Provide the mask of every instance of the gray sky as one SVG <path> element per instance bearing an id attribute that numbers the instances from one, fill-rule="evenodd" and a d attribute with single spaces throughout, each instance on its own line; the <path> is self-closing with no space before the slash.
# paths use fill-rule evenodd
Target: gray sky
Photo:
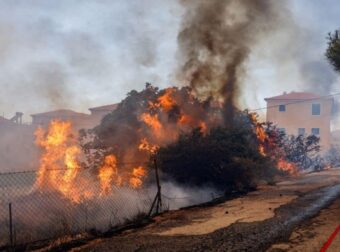
<path id="1" fill-rule="evenodd" d="M 118 102 L 132 89 L 142 90 L 145 82 L 151 82 L 160 87 L 164 87 L 176 84 L 173 75 L 176 65 L 177 38 L 183 9 L 176 0 L 104 0 L 90 1 L 60 0 L 56 1 L 48 0 L 0 0 L 0 113 L 9 118 L 16 110 L 26 113 L 25 121 L 30 120 L 29 114 L 63 108 L 84 112 L 90 107 L 98 106 Z M 268 35 L 261 43 L 255 46 L 246 67 L 246 72 L 241 91 L 240 106 L 254 108 L 266 106 L 262 98 L 279 94 L 285 91 L 294 91 L 306 90 L 325 93 L 340 91 L 339 78 L 328 65 L 324 58 L 327 33 L 340 27 L 339 19 L 340 5 L 337 0 L 287 0 L 288 8 L 292 13 L 287 13 L 287 22 L 278 31 Z"/>

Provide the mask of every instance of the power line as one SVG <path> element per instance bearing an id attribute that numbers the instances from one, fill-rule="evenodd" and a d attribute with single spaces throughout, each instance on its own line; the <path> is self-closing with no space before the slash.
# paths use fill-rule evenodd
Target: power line
<path id="1" fill-rule="evenodd" d="M 252 112 L 266 109 L 278 107 L 281 105 L 288 105 L 297 104 L 301 103 L 308 102 L 315 100 L 319 100 L 328 98 L 333 97 L 339 95 L 340 95 L 340 92 L 339 92 L 337 93 L 336 93 L 324 96 L 321 96 L 317 98 L 305 99 L 293 102 L 292 102 L 281 104 L 269 106 L 249 110 L 249 112 Z"/>

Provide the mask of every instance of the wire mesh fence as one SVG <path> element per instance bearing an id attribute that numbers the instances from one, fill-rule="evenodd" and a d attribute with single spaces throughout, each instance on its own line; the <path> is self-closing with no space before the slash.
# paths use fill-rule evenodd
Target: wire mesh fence
<path id="1" fill-rule="evenodd" d="M 136 189 L 128 186 L 117 187 L 112 185 L 110 193 L 104 194 L 100 194 L 97 189 L 99 186 L 94 183 L 89 183 L 86 188 L 82 188 L 79 183 L 71 186 L 77 187 L 76 193 L 79 193 L 79 188 L 84 191 L 94 193 L 91 197 L 76 202 L 56 190 L 50 189 L 42 189 L 37 186 L 37 172 L 23 172 L 19 173 L 12 173 L 0 174 L 0 248 L 8 246 L 26 244 L 41 240 L 58 238 L 67 235 L 72 235 L 82 233 L 91 230 L 97 230 L 105 232 L 113 227 L 119 226 L 136 217 L 148 213 L 156 193 L 156 187 L 140 188 Z M 91 174 L 84 170 L 80 177 L 91 177 Z"/>

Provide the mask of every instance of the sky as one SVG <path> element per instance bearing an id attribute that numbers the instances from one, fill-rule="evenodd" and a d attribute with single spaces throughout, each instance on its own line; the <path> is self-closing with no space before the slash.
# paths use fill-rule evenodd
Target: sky
<path id="1" fill-rule="evenodd" d="M 30 121 L 30 114 L 63 108 L 88 113 L 88 108 L 120 102 L 131 89 L 141 90 L 147 81 L 162 88 L 177 85 L 174 73 L 178 63 L 177 38 L 184 12 L 179 0 L 84 0 L 80 1 L 70 0 L 14 0 L 8 1 L 0 0 L 0 115 L 10 118 L 17 110 L 25 113 L 24 121 Z M 281 0 L 287 3 L 287 22 L 275 31 L 264 38 L 253 48 L 245 67 L 245 72 L 240 89 L 239 107 L 253 109 L 265 106 L 264 98 L 280 94 L 285 91 L 311 91 L 322 94 L 337 93 L 340 89 L 340 77 L 331 68 L 324 57 L 327 33 L 339 28 L 340 3 L 336 0 Z M 340 127 L 340 120 L 334 119 L 334 127 Z"/>

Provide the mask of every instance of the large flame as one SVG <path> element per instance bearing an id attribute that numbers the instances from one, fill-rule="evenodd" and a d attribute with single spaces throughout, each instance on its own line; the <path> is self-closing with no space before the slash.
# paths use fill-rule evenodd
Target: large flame
<path id="1" fill-rule="evenodd" d="M 47 130 L 40 127 L 35 131 L 36 143 L 42 150 L 39 169 L 37 174 L 36 185 L 37 189 L 43 191 L 54 191 L 58 192 L 64 197 L 75 203 L 79 203 L 85 200 L 92 198 L 97 194 L 101 196 L 109 194 L 112 190 L 113 185 L 118 187 L 123 186 L 129 186 L 136 188 L 142 186 L 143 180 L 147 173 L 145 169 L 141 166 L 130 169 L 125 169 L 120 174 L 119 170 L 117 158 L 114 154 L 109 154 L 104 157 L 102 164 L 98 169 L 98 180 L 90 180 L 82 175 L 82 168 L 79 160 L 81 159 L 82 153 L 77 141 L 77 135 L 72 129 L 72 123 L 58 120 L 53 120 L 50 124 Z M 152 151 L 154 147 L 145 142 L 144 145 Z"/>
<path id="2" fill-rule="evenodd" d="M 65 197 L 75 202 L 79 202 L 83 199 L 89 197 L 90 193 L 74 185 L 79 185 L 75 182 L 80 168 L 79 160 L 81 151 L 77 144 L 77 140 L 75 132 L 73 132 L 71 123 L 55 120 L 50 123 L 48 130 L 38 127 L 35 133 L 36 139 L 36 144 L 42 148 L 42 152 L 41 156 L 39 169 L 37 175 L 36 186 L 41 190 L 54 190 L 60 193 Z"/>

